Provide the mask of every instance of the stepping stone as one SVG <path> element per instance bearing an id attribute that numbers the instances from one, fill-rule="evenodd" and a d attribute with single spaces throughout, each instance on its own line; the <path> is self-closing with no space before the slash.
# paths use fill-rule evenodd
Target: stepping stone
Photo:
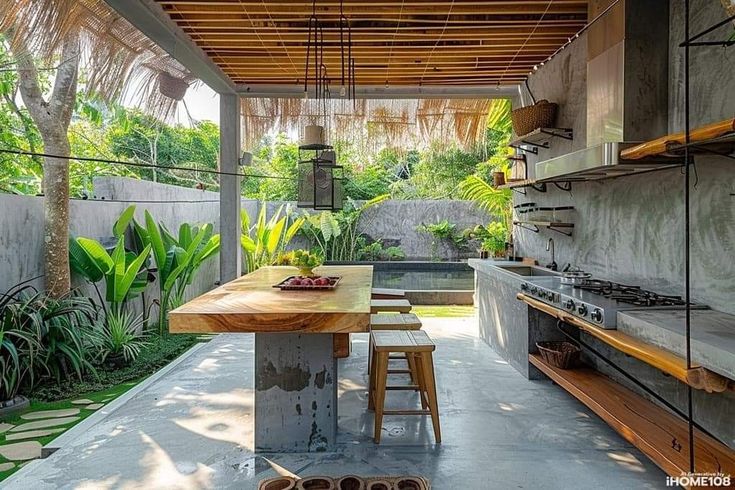
<path id="1" fill-rule="evenodd" d="M 41 456 L 42 445 L 36 441 L 27 441 L 5 445 L 0 446 L 0 455 L 9 460 L 14 461 L 23 461 L 38 458 Z"/>
<path id="2" fill-rule="evenodd" d="M 7 462 L 9 463 L 4 463 L 0 464 L 0 472 L 4 472 L 12 469 L 15 468 L 15 464 L 13 463 Z"/>
<path id="3" fill-rule="evenodd" d="M 86 406 L 85 408 L 89 410 L 96 410 L 104 406 L 104 404 L 102 403 L 96 403 Z"/>
<path id="4" fill-rule="evenodd" d="M 112 398 L 108 398 L 101 400 L 101 403 L 106 403 L 112 400 Z"/>
<path id="5" fill-rule="evenodd" d="M 67 429 L 63 428 L 55 428 L 53 429 L 46 429 L 26 431 L 24 432 L 10 433 L 6 435 L 6 441 L 27 439 L 45 437 L 54 434 L 62 432 Z"/>
<path id="6" fill-rule="evenodd" d="M 11 429 L 10 432 L 19 432 L 31 430 L 41 429 L 63 425 L 65 425 L 76 421 L 80 419 L 80 417 L 77 416 L 73 417 L 68 417 L 48 419 L 24 423 Z"/>
<path id="7" fill-rule="evenodd" d="M 74 405 L 85 405 L 90 404 L 95 402 L 93 400 L 85 399 L 76 399 L 78 400 L 73 400 L 71 403 Z"/>
<path id="8" fill-rule="evenodd" d="M 2 434 L 15 427 L 13 424 L 4 423 L 0 423 L 0 434 Z"/>
<path id="9" fill-rule="evenodd" d="M 73 416 L 79 414 L 80 410 L 77 408 L 68 408 L 70 409 L 65 409 L 49 410 L 32 412 L 21 415 L 21 418 L 25 420 L 33 420 L 53 418 Z"/>

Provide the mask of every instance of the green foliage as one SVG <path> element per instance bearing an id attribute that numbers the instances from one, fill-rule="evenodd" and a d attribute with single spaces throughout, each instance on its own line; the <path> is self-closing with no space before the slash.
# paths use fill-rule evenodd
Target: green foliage
<path id="1" fill-rule="evenodd" d="M 109 359 L 119 359 L 128 364 L 136 359 L 146 342 L 144 333 L 142 334 L 144 323 L 142 314 L 136 315 L 128 311 L 122 310 L 120 311 L 112 312 L 107 315 L 104 327 L 93 330 L 93 342 L 97 351 L 96 354 L 99 361 L 104 362 Z"/>
<path id="2" fill-rule="evenodd" d="M 263 201 L 256 222 L 251 224 L 251 219 L 246 210 L 241 210 L 241 243 L 248 272 L 252 272 L 266 265 L 271 265 L 276 262 L 292 239 L 300 229 L 306 218 L 293 216 L 291 205 L 280 206 L 269 220 L 267 216 L 267 205 Z"/>
<path id="3" fill-rule="evenodd" d="M 174 236 L 162 223 L 157 223 L 146 209 L 145 214 L 145 227 L 134 222 L 134 230 L 137 236 L 136 240 L 144 246 L 150 246 L 155 264 L 159 290 L 159 334 L 163 334 L 167 324 L 167 314 L 170 308 L 174 308 L 183 303 L 186 289 L 193 281 L 203 262 L 212 257 L 219 251 L 219 235 L 213 234 L 213 227 L 211 223 L 204 224 L 201 228 L 184 223 L 179 227 L 178 236 Z"/>
<path id="4" fill-rule="evenodd" d="M 416 227 L 417 232 L 430 234 L 432 237 L 431 252 L 433 261 L 438 259 L 438 243 L 444 243 L 453 249 L 458 251 L 466 247 L 468 243 L 469 238 L 467 233 L 457 231 L 457 225 L 445 219 L 439 222 L 428 224 L 423 223 Z"/>
<path id="5" fill-rule="evenodd" d="M 382 195 L 360 204 L 351 199 L 347 200 L 343 210 L 338 212 L 324 211 L 314 214 L 303 212 L 306 219 L 301 229 L 302 233 L 326 260 L 333 261 L 352 261 L 357 259 L 357 252 L 360 246 L 365 244 L 361 241 L 361 235 L 357 230 L 358 223 L 366 210 L 378 205 L 388 199 L 389 195 Z"/>
<path id="6" fill-rule="evenodd" d="M 364 261 L 396 261 L 405 260 L 406 256 L 404 251 L 399 246 L 394 246 L 383 248 L 383 243 L 379 240 L 369 244 L 365 245 L 359 248 L 357 254 L 357 260 Z"/>
<path id="7" fill-rule="evenodd" d="M 482 209 L 494 216 L 496 216 L 504 223 L 507 234 L 510 232 L 512 225 L 512 191 L 508 189 L 497 189 L 478 176 L 473 175 L 466 178 L 460 185 L 461 194 L 462 198 L 473 201 Z M 501 170 L 507 172 L 508 168 L 506 164 L 495 167 Z"/>
<path id="8" fill-rule="evenodd" d="M 44 293 L 40 293 L 30 286 L 19 285 L 6 292 L 0 300 L 0 401 L 12 398 L 24 386 L 30 388 L 41 379 L 50 378 L 58 382 L 75 374 L 79 380 L 87 373 L 94 373 L 89 348 L 89 334 L 97 320 L 97 309 L 92 301 L 75 293 L 59 298 L 52 298 Z"/>
<path id="9" fill-rule="evenodd" d="M 471 234 L 471 238 L 480 240 L 481 244 L 481 250 L 491 252 L 496 256 L 501 255 L 506 249 L 506 244 L 508 236 L 508 231 L 506 225 L 501 222 L 491 222 L 486 226 L 479 225 L 472 230 Z"/>

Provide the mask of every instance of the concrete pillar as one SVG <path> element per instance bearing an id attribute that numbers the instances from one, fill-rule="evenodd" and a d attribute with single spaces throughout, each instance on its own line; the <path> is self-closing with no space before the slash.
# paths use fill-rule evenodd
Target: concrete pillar
<path id="1" fill-rule="evenodd" d="M 333 355 L 333 334 L 285 334 L 255 333 L 255 451 L 260 452 L 317 452 L 333 450 L 336 442 L 337 428 L 337 361 Z"/>
<path id="2" fill-rule="evenodd" d="M 219 256 L 220 264 L 220 280 L 223 284 L 241 276 L 240 218 L 240 177 L 220 175 L 220 230 L 221 240 Z M 220 94 L 220 171 L 224 172 L 239 173 L 240 169 L 238 164 L 241 153 L 240 98 L 235 94 Z"/>

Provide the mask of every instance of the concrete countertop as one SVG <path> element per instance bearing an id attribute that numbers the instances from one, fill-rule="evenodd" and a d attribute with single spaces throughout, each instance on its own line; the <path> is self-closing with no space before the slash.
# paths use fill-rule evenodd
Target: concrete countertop
<path id="1" fill-rule="evenodd" d="M 693 362 L 731 379 L 735 379 L 735 316 L 713 310 L 691 310 L 691 349 Z M 618 311 L 618 330 L 626 333 L 685 357 L 685 310 L 653 310 Z"/>
<path id="2" fill-rule="evenodd" d="M 468 265 L 479 272 L 496 275 L 497 274 L 502 274 L 520 280 L 527 276 L 522 276 L 509 271 L 503 268 L 512 266 L 519 267 L 530 267 L 531 264 L 516 261 L 485 259 L 471 258 L 468 261 Z"/>

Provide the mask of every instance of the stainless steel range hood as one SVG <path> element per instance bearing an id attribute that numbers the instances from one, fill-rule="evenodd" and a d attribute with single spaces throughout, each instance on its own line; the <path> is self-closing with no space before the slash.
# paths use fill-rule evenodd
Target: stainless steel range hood
<path id="1" fill-rule="evenodd" d="M 656 138 L 668 132 L 668 32 L 669 0 L 619 0 L 614 6 L 589 28 L 587 35 L 588 58 L 587 63 L 586 148 L 578 151 L 537 163 L 535 177 L 537 181 L 574 181 L 595 180 L 671 167 L 677 165 L 672 160 L 644 161 L 627 161 L 619 158 L 620 151 L 640 142 Z M 590 0 L 589 5 L 589 18 L 594 19 L 615 0 Z"/>
<path id="2" fill-rule="evenodd" d="M 618 157 L 621 151 L 638 143 L 632 142 L 621 143 L 613 142 L 600 144 L 541 162 L 536 165 L 536 182 L 550 181 L 563 182 L 597 180 L 652 171 L 681 165 L 676 161 L 669 159 L 645 160 L 625 160 Z"/>

